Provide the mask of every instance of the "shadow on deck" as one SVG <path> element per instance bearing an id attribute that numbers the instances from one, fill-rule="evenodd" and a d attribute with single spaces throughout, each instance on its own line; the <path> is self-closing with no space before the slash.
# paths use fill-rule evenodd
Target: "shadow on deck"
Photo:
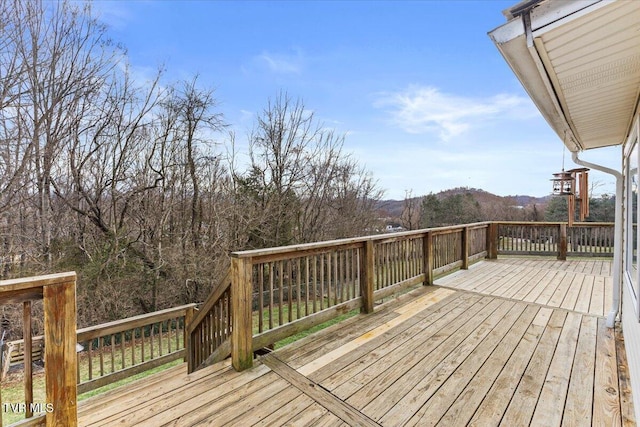
<path id="1" fill-rule="evenodd" d="M 251 370 L 235 372 L 226 361 L 188 375 L 184 364 L 80 403 L 78 415 L 81 426 L 238 425 L 376 425 L 389 426 L 412 425 L 507 425 L 635 425 L 621 331 L 606 329 L 602 315 L 609 309 L 611 296 L 610 261 L 547 261 L 503 259 L 476 263 L 470 270 L 462 271 L 436 281 L 436 286 L 421 287 L 378 307 L 373 314 L 356 316 L 260 358 Z"/>

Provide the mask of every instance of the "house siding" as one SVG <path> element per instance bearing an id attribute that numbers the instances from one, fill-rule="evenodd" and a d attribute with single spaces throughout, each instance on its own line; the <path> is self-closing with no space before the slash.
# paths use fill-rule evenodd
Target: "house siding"
<path id="1" fill-rule="evenodd" d="M 634 304 L 629 292 L 623 291 L 622 306 L 622 320 L 626 354 L 627 358 L 631 383 L 635 415 L 636 419 L 640 419 L 640 324 L 636 318 Z M 625 277 L 625 290 L 627 290 L 627 281 Z"/>
<path id="2" fill-rule="evenodd" d="M 627 271 L 627 252 L 629 247 L 627 243 L 630 238 L 629 222 L 628 218 L 630 214 L 628 210 L 628 188 L 627 165 L 629 162 L 629 151 L 632 146 L 638 139 L 640 132 L 640 115 L 636 114 L 631 127 L 628 139 L 622 150 L 623 156 L 623 170 L 625 187 L 623 192 L 624 196 L 621 202 L 624 210 L 624 239 L 623 246 L 622 301 L 621 316 L 622 328 L 624 336 L 626 353 L 632 390 L 634 408 L 636 419 L 640 420 L 640 325 L 637 304 Z"/>

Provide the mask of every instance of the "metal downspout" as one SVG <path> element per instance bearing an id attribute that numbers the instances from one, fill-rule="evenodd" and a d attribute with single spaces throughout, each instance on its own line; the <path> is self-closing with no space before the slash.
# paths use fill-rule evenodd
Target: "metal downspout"
<path id="1" fill-rule="evenodd" d="M 613 271 L 613 300 L 611 310 L 607 317 L 606 323 L 608 328 L 613 328 L 620 308 L 622 263 L 622 247 L 623 241 L 622 236 L 623 208 L 622 210 L 623 190 L 623 177 L 621 173 L 615 170 L 599 165 L 584 161 L 578 158 L 578 152 L 572 152 L 572 156 L 573 162 L 579 165 L 597 170 L 614 176 L 616 180 L 615 226 L 614 227 L 614 248 Z"/>

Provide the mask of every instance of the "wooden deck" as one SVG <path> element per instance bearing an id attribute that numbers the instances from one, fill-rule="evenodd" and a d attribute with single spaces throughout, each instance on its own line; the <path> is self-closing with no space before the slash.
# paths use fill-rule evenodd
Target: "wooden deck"
<path id="1" fill-rule="evenodd" d="M 470 269 L 438 280 L 438 286 L 423 287 L 379 307 L 374 314 L 357 316 L 261 358 L 252 369 L 238 374 L 225 362 L 188 375 L 183 365 L 79 403 L 79 425 L 86 426 L 294 425 L 307 426 L 496 425 L 513 426 L 528 425 L 549 426 L 572 425 L 634 425 L 623 344 L 618 332 L 605 328 L 603 314 L 609 307 L 607 287 L 610 262 L 592 261 L 546 262 L 505 259 L 478 263 Z"/>

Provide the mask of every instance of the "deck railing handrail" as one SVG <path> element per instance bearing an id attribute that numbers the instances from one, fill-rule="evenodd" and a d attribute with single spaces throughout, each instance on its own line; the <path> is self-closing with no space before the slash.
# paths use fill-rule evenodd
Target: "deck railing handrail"
<path id="1" fill-rule="evenodd" d="M 329 249 L 334 247 L 347 246 L 368 241 L 395 240 L 411 236 L 424 236 L 428 233 L 444 234 L 458 230 L 464 227 L 472 229 L 485 227 L 494 222 L 488 221 L 458 225 L 428 228 L 385 234 L 379 234 L 349 238 L 284 246 L 271 248 L 256 249 L 232 252 L 231 255 L 234 258 L 246 258 L 259 259 L 264 256 L 269 256 L 278 254 L 302 252 L 317 249 Z"/>

